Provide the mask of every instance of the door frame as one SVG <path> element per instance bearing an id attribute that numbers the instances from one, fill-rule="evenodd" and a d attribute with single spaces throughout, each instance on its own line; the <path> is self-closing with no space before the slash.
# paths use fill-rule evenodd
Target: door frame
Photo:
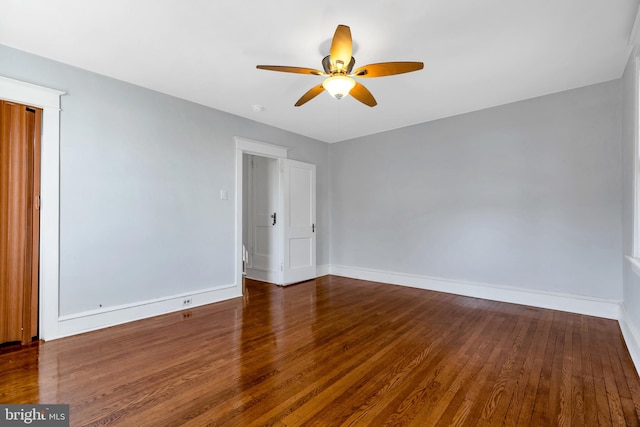
<path id="1" fill-rule="evenodd" d="M 42 108 L 41 159 L 40 230 L 39 267 L 40 274 L 39 285 L 39 337 L 44 340 L 54 339 L 59 336 L 58 328 L 59 322 L 59 233 L 60 197 L 60 98 L 65 92 L 0 76 L 0 98 L 35 107 Z"/>
<path id="2" fill-rule="evenodd" d="M 277 145 L 241 137 L 235 135 L 236 161 L 236 177 L 235 198 L 236 202 L 235 235 L 235 284 L 238 289 L 242 289 L 242 243 L 243 223 L 242 219 L 243 207 L 243 154 L 248 154 L 277 159 L 287 159 L 289 148 Z"/>

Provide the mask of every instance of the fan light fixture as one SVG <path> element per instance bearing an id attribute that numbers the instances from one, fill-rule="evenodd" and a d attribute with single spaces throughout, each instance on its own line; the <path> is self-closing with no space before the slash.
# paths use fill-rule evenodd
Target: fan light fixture
<path id="1" fill-rule="evenodd" d="M 328 91 L 330 95 L 339 100 L 349 94 L 350 90 L 355 86 L 356 82 L 352 78 L 342 75 L 338 75 L 327 78 L 322 84 L 323 88 Z"/>
<path id="2" fill-rule="evenodd" d="M 274 65 L 257 65 L 258 69 L 327 77 L 324 81 L 308 90 L 295 104 L 296 107 L 302 106 L 326 90 L 333 98 L 340 99 L 350 94 L 356 100 L 370 107 L 376 106 L 377 102 L 371 93 L 364 85 L 355 81 L 352 77 L 363 78 L 371 78 L 395 75 L 421 70 L 425 65 L 421 62 L 389 62 L 370 64 L 354 69 L 355 59 L 352 55 L 353 51 L 353 43 L 350 28 L 344 25 L 338 25 L 332 39 L 329 55 L 325 56 L 322 60 L 323 71 L 309 68 Z"/>

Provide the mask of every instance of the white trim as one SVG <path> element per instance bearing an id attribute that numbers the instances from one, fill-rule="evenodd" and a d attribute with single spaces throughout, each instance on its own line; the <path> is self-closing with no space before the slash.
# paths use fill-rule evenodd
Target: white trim
<path id="1" fill-rule="evenodd" d="M 273 283 L 277 283 L 277 275 L 273 272 L 251 268 L 247 268 L 247 272 L 246 277 L 250 279 L 266 282 Z M 316 266 L 316 273 L 315 278 L 317 278 L 331 274 L 330 273 L 330 266 L 327 264 L 324 265 Z"/>
<path id="2" fill-rule="evenodd" d="M 243 205 L 243 153 L 273 158 L 287 158 L 289 148 L 246 138 L 235 136 L 236 158 L 236 173 L 235 198 L 236 204 L 235 209 L 236 213 L 235 222 L 235 286 L 241 290 L 243 274 L 242 269 L 242 247 L 243 249 L 242 235 L 243 219 L 242 221 Z"/>
<path id="3" fill-rule="evenodd" d="M 362 268 L 331 265 L 330 269 L 331 274 L 353 278 L 392 284 L 461 295 L 491 300 L 525 305 L 612 319 L 618 319 L 620 315 L 620 301 L 592 298 L 568 294 L 557 293 L 480 283 L 458 281 L 415 275 Z"/>
<path id="4" fill-rule="evenodd" d="M 323 265 L 317 265 L 316 268 L 316 277 L 320 277 L 325 276 L 330 274 L 330 266 L 329 264 L 325 264 Z"/>
<path id="5" fill-rule="evenodd" d="M 633 241 L 632 256 L 640 259 L 640 181 L 640 151 L 639 147 L 640 141 L 640 117 L 638 117 L 640 113 L 640 57 L 635 57 L 634 62 L 634 108 L 633 125 L 634 133 L 633 156 L 633 235 L 632 237 Z"/>
<path id="6" fill-rule="evenodd" d="M 246 277 L 250 279 L 276 284 L 279 280 L 279 273 L 275 271 L 269 270 L 264 270 L 255 268 L 247 267 Z"/>
<path id="7" fill-rule="evenodd" d="M 621 312 L 619 322 L 623 337 L 632 360 L 638 374 L 640 375 L 640 334 L 629 319 L 628 313 L 624 304 L 621 304 Z"/>
<path id="8" fill-rule="evenodd" d="M 630 32 L 629 45 L 632 46 L 636 46 L 640 45 L 640 8 L 638 8 L 632 29 L 631 34 Z"/>
<path id="9" fill-rule="evenodd" d="M 41 148 L 41 199 L 40 222 L 40 247 L 39 338 L 44 339 L 53 339 L 59 336 L 59 325 L 58 320 L 59 308 L 59 206 L 60 184 L 59 176 L 60 166 L 59 156 L 60 146 L 60 98 L 65 92 L 6 78 L 0 76 L 0 98 L 32 106 L 43 108 L 42 123 Z"/>
<path id="10" fill-rule="evenodd" d="M 628 256 L 626 256 L 626 258 L 629 262 L 631 266 L 632 270 L 636 275 L 640 276 L 640 259 L 634 257 Z"/>
<path id="11" fill-rule="evenodd" d="M 60 98 L 65 92 L 36 85 L 0 76 L 0 93 L 2 99 L 16 102 L 45 109 L 60 110 Z"/>
<path id="12" fill-rule="evenodd" d="M 236 136 L 234 137 L 236 146 L 237 149 L 241 149 L 243 153 L 257 155 L 265 157 L 278 158 L 287 158 L 289 148 L 287 147 L 271 144 L 264 142 Z"/>
<path id="13" fill-rule="evenodd" d="M 240 297 L 241 293 L 234 284 L 226 286 L 213 288 L 201 291 L 186 293 L 144 301 L 96 310 L 65 316 L 59 318 L 59 338 L 117 325 L 151 317 L 184 310 L 233 298 Z M 193 300 L 189 306 L 183 306 L 184 297 L 189 297 Z"/>

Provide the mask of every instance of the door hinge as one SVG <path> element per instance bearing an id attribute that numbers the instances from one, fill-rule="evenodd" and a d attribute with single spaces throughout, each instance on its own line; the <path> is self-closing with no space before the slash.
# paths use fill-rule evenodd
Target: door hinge
<path id="1" fill-rule="evenodd" d="M 282 263 L 281 265 L 280 268 L 281 266 L 281 271 L 283 271 L 284 267 Z"/>
<path id="2" fill-rule="evenodd" d="M 314 234 L 315 230 L 315 224 L 312 224 L 312 231 Z"/>
<path id="3" fill-rule="evenodd" d="M 40 195 L 39 195 L 35 197 L 35 208 L 36 210 L 40 210 L 41 201 L 40 200 Z"/>

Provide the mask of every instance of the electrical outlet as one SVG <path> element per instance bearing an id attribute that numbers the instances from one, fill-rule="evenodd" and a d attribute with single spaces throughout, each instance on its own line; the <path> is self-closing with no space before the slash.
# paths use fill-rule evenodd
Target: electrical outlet
<path id="1" fill-rule="evenodd" d="M 182 306 L 188 306 L 192 304 L 192 298 L 190 297 L 186 298 L 184 298 L 183 301 Z"/>

